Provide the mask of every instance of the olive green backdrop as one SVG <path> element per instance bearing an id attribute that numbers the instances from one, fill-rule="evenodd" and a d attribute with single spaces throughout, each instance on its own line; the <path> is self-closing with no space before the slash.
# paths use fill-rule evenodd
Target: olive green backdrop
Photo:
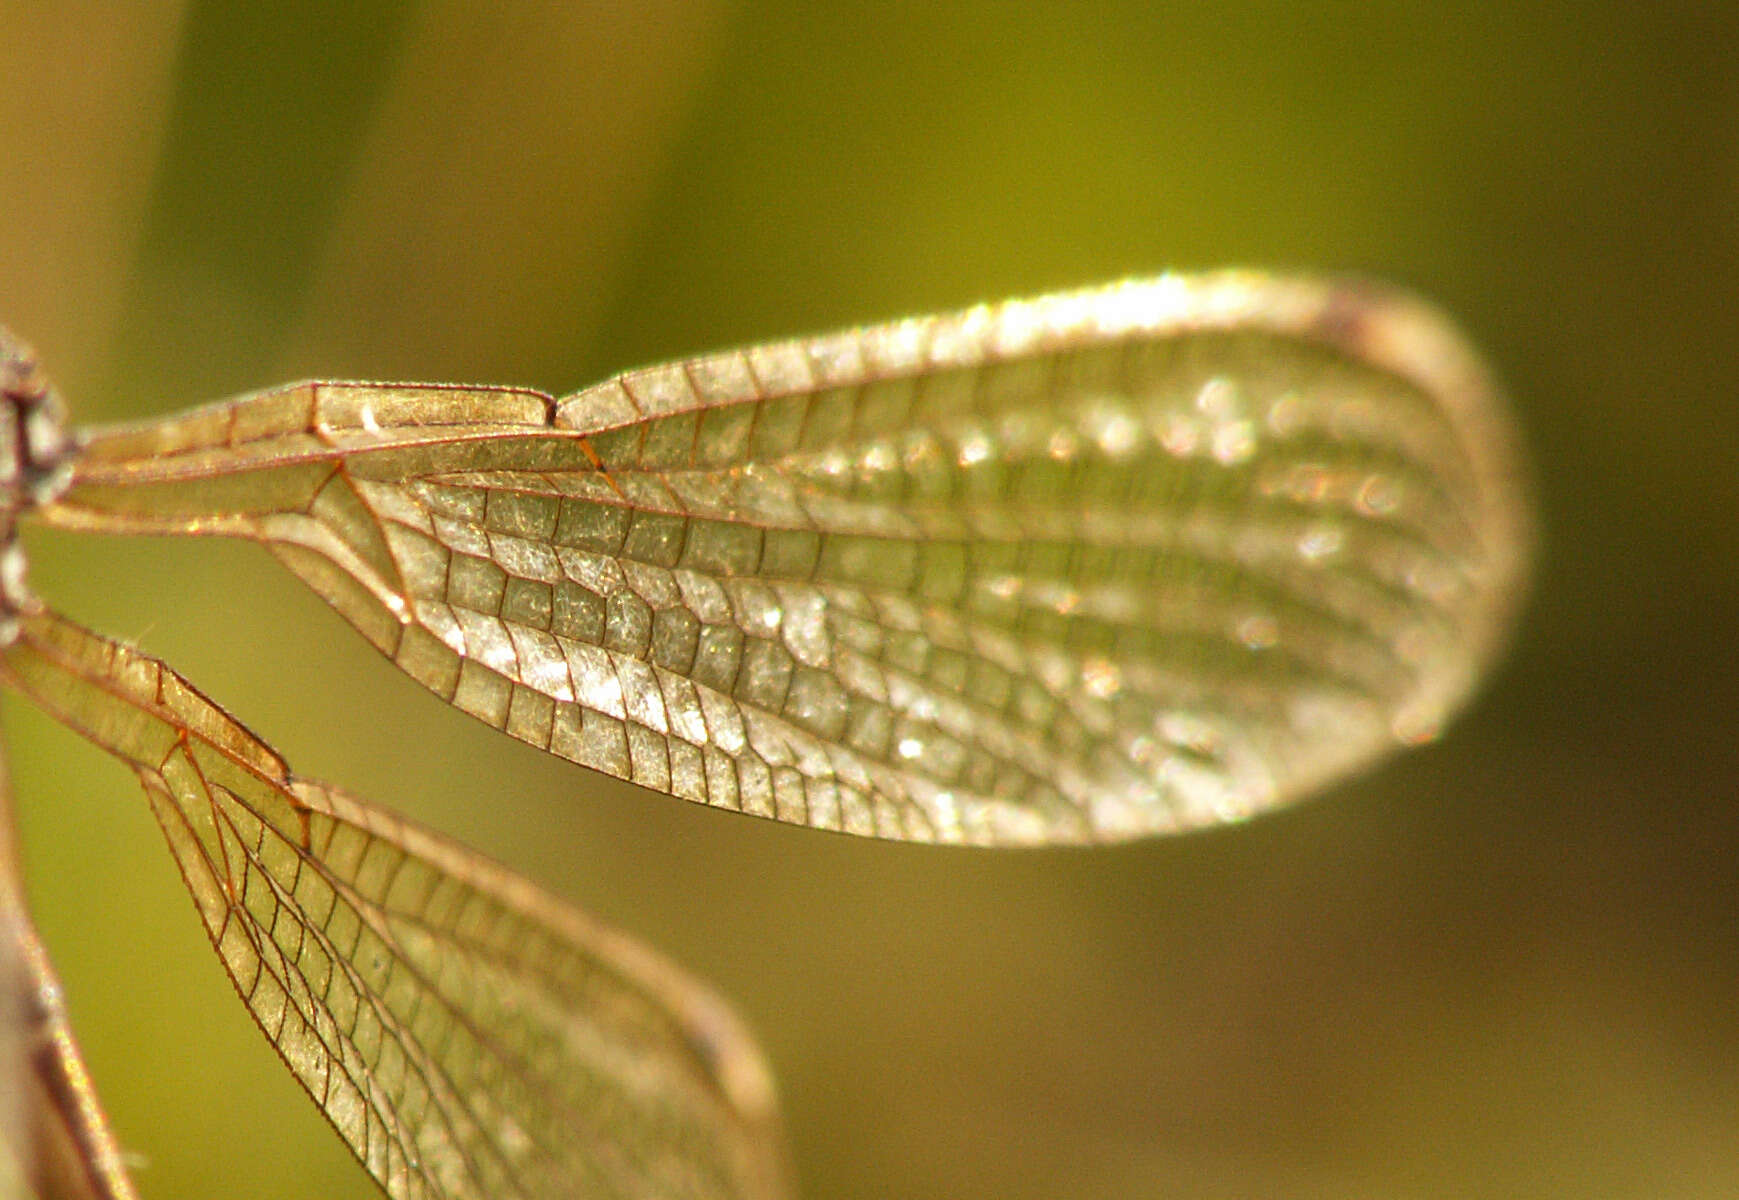
<path id="1" fill-rule="evenodd" d="M 259 552 L 243 545 L 30 539 L 36 588 L 75 617 L 162 654 L 309 773 L 457 833 L 716 980 L 760 1032 L 781 1080 L 803 1192 L 816 1200 L 1467 1197 L 1693 1198 L 1739 1193 L 1739 736 L 1739 352 L 1739 20 L 1691 5 L 899 4 L 877 7 L 683 0 L 611 4 L 2 2 L 8 83 L 0 93 L 0 314 L 37 348 L 85 420 L 119 420 L 309 375 L 489 380 L 572 389 L 617 368 L 734 343 L 1158 269 L 1238 264 L 1369 271 L 1417 286 L 1456 312 L 1506 376 L 1534 455 L 1545 540 L 1534 600 L 1499 676 L 1443 741 L 1297 810 L 1221 833 L 1100 852 L 988 853 L 875 844 L 732 817 L 605 782 L 494 734 L 405 681 Z M 363 1197 L 371 1187 L 253 1029 L 210 953 L 132 778 L 23 706 L 6 705 L 33 900 L 145 1196 Z"/>

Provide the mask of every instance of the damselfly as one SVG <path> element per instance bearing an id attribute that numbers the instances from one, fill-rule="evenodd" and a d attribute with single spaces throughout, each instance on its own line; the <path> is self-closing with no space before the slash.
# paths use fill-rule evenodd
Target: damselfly
<path id="1" fill-rule="evenodd" d="M 1518 594 L 1529 534 L 1510 429 L 1483 369 L 1455 332 L 1420 302 L 1368 284 L 1229 273 L 1138 281 L 718 354 L 627 374 L 561 399 L 519 388 L 316 382 L 284 387 L 137 426 L 67 433 L 58 399 L 21 345 L 5 340 L 0 375 L 0 678 L 136 770 L 216 949 L 261 1029 L 370 1174 L 391 1197 L 771 1197 L 786 1194 L 772 1087 L 757 1050 L 721 1002 L 673 966 L 462 847 L 335 789 L 296 778 L 278 755 L 162 663 L 56 616 L 27 590 L 18 522 L 106 532 L 224 535 L 260 542 L 400 667 L 451 704 L 547 752 L 659 791 L 733 811 L 883 838 L 996 845 L 1105 842 L 1232 822 L 1296 798 L 1400 745 L 1431 738 L 1490 661 Z M 119 1198 L 133 1193 L 86 1077 L 14 873 L 3 880 L 17 1082 L 8 1125 L 19 1186 Z"/>

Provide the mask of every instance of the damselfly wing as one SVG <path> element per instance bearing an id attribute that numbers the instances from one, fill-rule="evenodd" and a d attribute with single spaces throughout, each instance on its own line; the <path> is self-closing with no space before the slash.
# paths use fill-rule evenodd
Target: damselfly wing
<path id="1" fill-rule="evenodd" d="M 148 424 L 61 437 L 43 385 L 11 385 L 13 514 L 78 531 L 231 535 L 262 543 L 403 670 L 457 707 L 545 751 L 670 795 L 799 824 L 889 838 L 995 845 L 1105 842 L 1226 823 L 1277 806 L 1441 728 L 1493 657 L 1518 594 L 1530 534 L 1511 430 L 1484 370 L 1454 330 L 1417 300 L 1367 284 L 1231 273 L 1164 277 L 762 346 L 629 373 L 561 399 L 527 389 L 319 382 L 283 387 Z M 401 1196 L 775 1196 L 784 1189 L 768 1075 L 722 1004 L 679 971 L 468 851 L 338 791 L 295 778 L 276 754 L 158 661 L 59 619 L 29 594 L 12 545 L 0 676 L 138 772 L 224 965 L 282 1058 L 384 1189 Z"/>

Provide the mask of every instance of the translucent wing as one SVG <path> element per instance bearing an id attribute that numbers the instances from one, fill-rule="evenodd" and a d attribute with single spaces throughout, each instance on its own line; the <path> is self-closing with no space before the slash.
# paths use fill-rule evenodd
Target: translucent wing
<path id="1" fill-rule="evenodd" d="M 683 798 L 822 827 L 900 838 L 1009 843 L 1109 840 L 1229 821 L 1295 797 L 1396 745 L 1430 737 L 1484 668 L 1515 599 L 1528 534 L 1509 430 L 1481 367 L 1453 331 L 1418 302 L 1368 286 L 1232 274 L 1161 278 L 721 354 L 628 374 L 559 401 L 525 390 L 308 383 L 90 440 L 71 490 L 44 515 L 69 527 L 233 534 L 264 542 L 405 670 L 460 708 L 555 754 Z"/>
<path id="2" fill-rule="evenodd" d="M 160 663 L 39 610 L 23 615 L 18 639 L 0 656 L 0 677 L 136 769 L 225 967 L 268 1039 L 371 1174 L 393 1198 L 595 1197 L 748 1200 L 784 1195 L 769 1078 L 754 1047 L 719 1000 L 638 944 L 600 926 L 469 851 L 332 789 L 293 778 L 275 754 Z"/>

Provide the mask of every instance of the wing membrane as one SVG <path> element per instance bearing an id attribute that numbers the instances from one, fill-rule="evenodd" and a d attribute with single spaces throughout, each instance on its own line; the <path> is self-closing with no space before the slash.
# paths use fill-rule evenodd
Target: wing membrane
<path id="1" fill-rule="evenodd" d="M 739 1200 L 783 1196 L 771 1085 L 756 1050 L 719 1000 L 645 948 L 597 924 L 461 847 L 335 790 L 292 777 L 275 754 L 160 663 L 39 610 L 25 615 L 0 664 L 5 679 L 137 771 L 225 968 L 266 1036 L 370 1173 L 393 1198 L 646 1197 Z"/>
<path id="2" fill-rule="evenodd" d="M 896 838 L 1001 843 L 1111 840 L 1232 820 L 1293 798 L 1397 745 L 1428 738 L 1471 689 L 1514 603 L 1529 533 L 1507 424 L 1482 369 L 1454 332 L 1419 303 L 1366 286 L 1233 274 L 1157 279 L 747 349 L 631 373 L 561 400 L 513 390 L 305 383 L 163 423 L 93 436 L 70 491 L 44 515 L 65 526 L 240 535 L 263 542 L 401 667 L 458 707 L 549 752 L 677 796 L 805 824 Z"/>

